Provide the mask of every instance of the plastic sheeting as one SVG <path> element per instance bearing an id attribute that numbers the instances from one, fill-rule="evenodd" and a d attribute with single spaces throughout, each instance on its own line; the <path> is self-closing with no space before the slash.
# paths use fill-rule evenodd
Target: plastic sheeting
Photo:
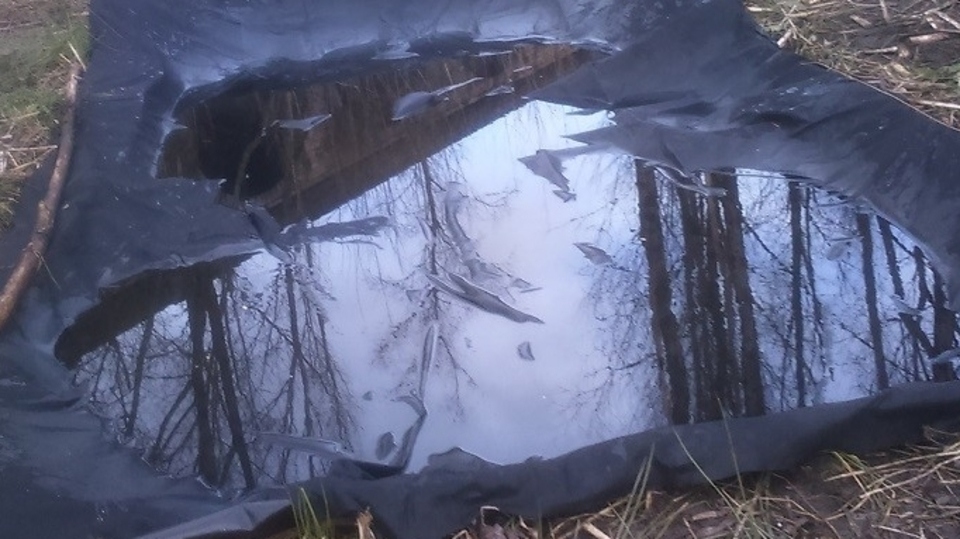
<path id="1" fill-rule="evenodd" d="M 45 270 L 0 343 L 5 372 L 0 394 L 6 425 L 29 425 L 3 430 L 5 469 L 21 470 L 29 489 L 74 501 L 55 510 L 66 526 L 122 537 L 188 518 L 224 504 L 186 480 L 153 481 L 150 469 L 117 444 L 97 436 L 99 423 L 74 403 L 82 397 L 52 353 L 61 332 L 98 301 L 99 291 L 143 273 L 246 255 L 269 246 L 264 227 L 248 213 L 217 203 L 218 188 L 210 182 L 155 178 L 163 142 L 177 128 L 174 112 L 233 87 L 279 86 L 339 79 L 384 69 L 391 60 L 415 55 L 427 58 L 500 51 L 519 40 L 571 43 L 608 54 L 535 95 L 547 101 L 613 112 L 614 125 L 574 137 L 599 149 L 622 151 L 679 173 L 746 168 L 787 173 L 860 200 L 916 238 L 947 280 L 954 305 L 958 304 L 956 182 L 952 179 L 960 154 L 960 135 L 915 113 L 894 99 L 777 49 L 736 2 L 499 1 L 475 2 L 420 1 L 407 3 L 215 2 L 101 0 L 90 7 L 94 49 L 82 88 L 77 149 Z M 765 416 L 660 429 L 592 445 L 557 458 L 498 467 L 457 451 L 439 456 L 421 472 L 384 477 L 344 460 L 325 477 L 303 484 L 320 505 L 339 515 L 370 506 L 379 530 L 396 537 L 441 537 L 470 522 L 482 504 L 533 518 L 586 510 L 627 492 L 644 461 L 652 454 L 652 485 L 685 485 L 705 479 L 690 461 L 691 455 L 711 479 L 743 472 L 788 468 L 824 449 L 865 451 L 918 439 L 923 425 L 952 426 L 960 406 L 960 386 L 953 382 L 934 385 L 903 385 L 866 399 Z M 215 536 L 227 530 L 251 530 L 283 505 L 260 501 L 154 537 Z M 75 448 L 77 432 L 84 434 L 84 450 L 47 459 L 40 447 Z M 130 488 L 87 488 L 91 477 L 113 480 Z M 13 235 L 1 247 L 10 260 L 18 249 Z M 105 505 L 135 518 L 104 517 Z M 29 530 L 27 521 L 3 518 L 3 524 Z M 194 496 L 210 501 L 207 505 L 182 503 Z M 36 477 L 60 478 L 54 485 Z"/>

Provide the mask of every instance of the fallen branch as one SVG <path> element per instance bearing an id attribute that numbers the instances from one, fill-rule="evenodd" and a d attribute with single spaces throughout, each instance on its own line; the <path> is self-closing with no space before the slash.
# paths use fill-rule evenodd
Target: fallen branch
<path id="1" fill-rule="evenodd" d="M 71 69 L 66 89 L 65 102 L 66 112 L 61 128 L 59 150 L 46 195 L 38 205 L 37 220 L 30 241 L 25 247 L 0 296 L 0 330 L 4 327 L 15 310 L 20 298 L 32 279 L 43 258 L 54 222 L 62 190 L 67 174 L 73 146 L 77 83 L 80 73 L 80 65 L 74 64 Z"/>

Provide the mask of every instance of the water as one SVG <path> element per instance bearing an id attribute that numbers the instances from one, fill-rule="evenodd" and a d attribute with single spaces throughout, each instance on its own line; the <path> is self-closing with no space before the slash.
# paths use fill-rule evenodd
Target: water
<path id="1" fill-rule="evenodd" d="M 897 228 L 827 193 L 754 171 L 708 175 L 680 182 L 630 157 L 584 148 L 565 136 L 610 125 L 608 115 L 542 103 L 516 101 L 438 144 L 422 138 L 392 139 L 390 153 L 373 151 L 353 159 L 350 140 L 376 140 L 369 123 L 333 117 L 312 127 L 325 144 L 308 156 L 289 158 L 314 173 L 285 169 L 297 188 L 283 192 L 290 178 L 256 188 L 281 225 L 301 224 L 266 237 L 262 253 L 144 277 L 107 292 L 103 302 L 61 337 L 57 353 L 76 368 L 76 381 L 90 388 L 92 405 L 112 421 L 112 431 L 162 473 L 200 477 L 211 486 L 227 488 L 289 482 L 322 473 L 333 456 L 418 470 L 430 455 L 458 447 L 501 464 L 557 455 L 594 442 L 662 425 L 772 412 L 863 396 L 900 382 L 955 378 L 948 352 L 955 347 L 956 316 L 945 308 L 941 282 L 924 256 Z M 323 182 L 314 178 L 325 162 L 350 159 L 355 170 L 394 171 L 362 178 L 340 166 Z M 432 110 L 415 116 L 424 130 L 450 111 Z M 478 89 L 488 99 L 520 97 Z M 329 111 L 303 111 L 308 118 Z M 225 184 L 227 194 L 242 190 Z"/>

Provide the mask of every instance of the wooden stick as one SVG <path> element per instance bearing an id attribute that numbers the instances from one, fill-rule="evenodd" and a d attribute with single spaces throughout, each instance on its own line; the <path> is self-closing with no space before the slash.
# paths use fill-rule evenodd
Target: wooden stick
<path id="1" fill-rule="evenodd" d="M 73 147 L 77 86 L 81 67 L 75 63 L 71 68 L 66 89 L 65 102 L 66 108 L 65 117 L 61 127 L 59 150 L 45 197 L 38 205 L 37 219 L 30 241 L 23 250 L 16 266 L 7 281 L 0 296 L 0 330 L 4 327 L 12 315 L 22 295 L 40 264 L 46 249 L 67 174 Z"/>
<path id="2" fill-rule="evenodd" d="M 960 104 L 945 102 L 929 100 L 917 100 L 918 104 L 926 105 L 928 106 L 942 108 L 953 110 L 960 110 Z"/>

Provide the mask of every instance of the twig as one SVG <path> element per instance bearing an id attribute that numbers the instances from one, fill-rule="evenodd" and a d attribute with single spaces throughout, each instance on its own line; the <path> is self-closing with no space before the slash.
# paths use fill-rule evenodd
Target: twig
<path id="1" fill-rule="evenodd" d="M 52 150 L 58 147 L 55 145 L 40 145 L 42 146 L 19 147 L 11 147 L 6 150 L 12 152 L 28 152 L 43 151 Z"/>
<path id="2" fill-rule="evenodd" d="M 933 43 L 947 39 L 951 36 L 944 32 L 937 32 L 935 33 L 931 33 L 912 36 L 908 38 L 908 41 L 915 44 L 926 44 Z"/>
<path id="3" fill-rule="evenodd" d="M 960 30 L 960 24 L 957 20 L 950 16 L 938 10 L 932 13 L 937 16 L 958 30 Z"/>
<path id="4" fill-rule="evenodd" d="M 595 539 L 611 539 L 611 537 L 607 534 L 602 531 L 593 524 L 589 522 L 583 522 L 581 528 L 588 534 Z"/>
<path id="5" fill-rule="evenodd" d="M 960 104 L 957 104 L 945 102 L 928 100 L 917 100 L 916 102 L 919 104 L 928 106 L 948 109 L 953 110 L 960 110 Z"/>
<path id="6" fill-rule="evenodd" d="M 86 66 L 81 55 L 79 53 L 72 42 L 67 43 L 74 57 L 81 67 L 84 72 L 86 70 Z"/>
<path id="7" fill-rule="evenodd" d="M 869 49 L 863 50 L 863 54 L 891 54 L 899 52 L 899 48 L 895 46 L 890 47 L 886 47 L 877 49 Z"/>
<path id="8" fill-rule="evenodd" d="M 777 44 L 778 48 L 784 48 L 789 42 L 793 36 L 793 28 L 788 28 L 784 34 L 778 39 Z"/>
<path id="9" fill-rule="evenodd" d="M 7 281 L 0 296 L 0 330 L 4 327 L 10 318 L 21 296 L 29 284 L 40 263 L 45 252 L 67 174 L 73 147 L 77 85 L 81 70 L 79 64 L 74 64 L 71 68 L 67 85 L 65 99 L 66 111 L 60 136 L 60 146 L 46 195 L 38 205 L 38 212 L 35 226 L 30 241 L 23 250 L 16 266 Z"/>
<path id="10" fill-rule="evenodd" d="M 879 0 L 879 4 L 881 8 L 882 15 L 885 22 L 889 23 L 891 19 L 889 11 L 885 0 Z"/>

